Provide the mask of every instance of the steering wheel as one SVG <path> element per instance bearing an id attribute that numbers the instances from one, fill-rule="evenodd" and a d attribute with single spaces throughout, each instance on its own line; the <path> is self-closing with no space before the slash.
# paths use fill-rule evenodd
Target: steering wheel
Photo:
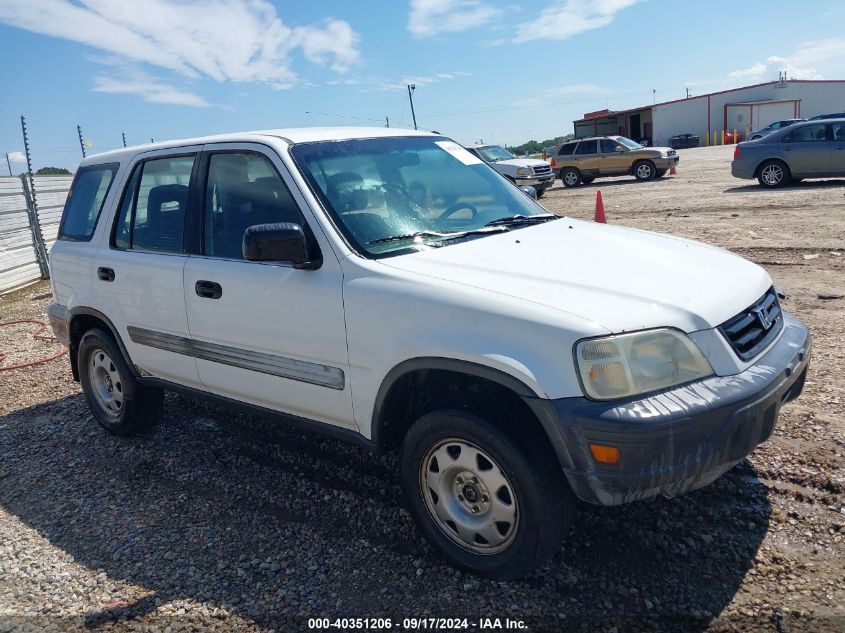
<path id="1" fill-rule="evenodd" d="M 447 219 L 458 211 L 465 209 L 469 209 L 472 215 L 469 222 L 474 221 L 478 214 L 477 208 L 471 204 L 466 202 L 459 202 L 450 206 L 443 211 L 438 218 L 438 222 Z"/>

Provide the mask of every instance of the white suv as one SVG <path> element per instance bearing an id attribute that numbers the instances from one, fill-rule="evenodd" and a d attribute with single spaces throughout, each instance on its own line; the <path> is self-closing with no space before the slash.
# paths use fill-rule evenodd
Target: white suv
<path id="1" fill-rule="evenodd" d="M 810 333 L 797 319 L 781 310 L 769 276 L 760 267 L 719 249 L 674 237 L 557 217 L 544 209 L 457 143 L 438 135 L 396 129 L 282 129 L 162 143 L 89 157 L 80 164 L 50 259 L 55 303 L 48 309 L 54 332 L 70 349 L 71 366 L 96 420 L 113 434 L 130 434 L 154 422 L 166 389 L 210 398 L 324 432 L 376 451 L 401 450 L 401 483 L 421 532 L 454 564 L 500 579 L 525 574 L 557 552 L 571 522 L 577 499 L 610 506 L 663 493 L 677 494 L 711 483 L 771 435 L 781 404 L 799 395 L 810 355 Z"/>

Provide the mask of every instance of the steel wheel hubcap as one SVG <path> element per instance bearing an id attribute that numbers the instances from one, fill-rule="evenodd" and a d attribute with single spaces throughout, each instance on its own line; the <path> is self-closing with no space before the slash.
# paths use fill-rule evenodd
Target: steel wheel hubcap
<path id="1" fill-rule="evenodd" d="M 109 415 L 118 416 L 123 408 L 124 398 L 121 378 L 116 366 L 108 354 L 101 349 L 97 349 L 91 355 L 89 363 L 89 384 L 93 393 L 101 406 Z"/>
<path id="2" fill-rule="evenodd" d="M 775 165 L 769 165 L 763 169 L 762 175 L 764 180 L 769 184 L 778 184 L 781 180 L 783 176 L 783 170 L 779 166 Z"/>
<path id="3" fill-rule="evenodd" d="M 482 449 L 464 440 L 453 438 L 439 442 L 429 449 L 421 463 L 420 474 L 420 485 L 429 513 L 443 533 L 460 546 L 476 554 L 494 554 L 504 550 L 512 543 L 517 531 L 518 505 L 513 486 L 495 461 Z"/>

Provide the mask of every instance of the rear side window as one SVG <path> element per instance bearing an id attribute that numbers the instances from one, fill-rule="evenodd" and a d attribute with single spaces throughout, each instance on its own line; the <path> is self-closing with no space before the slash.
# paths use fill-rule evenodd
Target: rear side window
<path id="1" fill-rule="evenodd" d="M 782 142 L 821 142 L 827 139 L 825 124 L 815 124 L 799 127 L 789 134 L 783 137 Z"/>
<path id="2" fill-rule="evenodd" d="M 577 141 L 576 143 L 568 143 L 563 145 L 560 149 L 558 155 L 564 156 L 573 154 L 577 145 Z"/>
<path id="3" fill-rule="evenodd" d="M 58 234 L 58 239 L 82 241 L 88 241 L 92 237 L 105 200 L 118 168 L 118 163 L 88 166 L 78 169 L 66 201 Z"/>
<path id="4" fill-rule="evenodd" d="M 588 141 L 581 141 L 575 153 L 579 155 L 598 154 L 597 145 L 598 145 L 596 140 L 592 140 Z"/>
<path id="5" fill-rule="evenodd" d="M 113 244 L 116 248 L 165 253 L 182 253 L 184 226 L 189 187 L 195 156 L 190 155 L 149 160 L 136 167 L 125 191 L 114 229 Z"/>

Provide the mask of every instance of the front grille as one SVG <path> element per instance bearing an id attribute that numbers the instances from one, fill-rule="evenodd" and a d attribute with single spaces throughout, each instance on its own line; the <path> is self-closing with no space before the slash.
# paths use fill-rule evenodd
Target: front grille
<path id="1" fill-rule="evenodd" d="M 533 168 L 534 174 L 539 175 L 547 175 L 551 173 L 551 165 L 544 165 L 542 166 L 536 166 Z"/>
<path id="2" fill-rule="evenodd" d="M 721 331 L 739 357 L 746 362 L 755 356 L 769 344 L 783 327 L 783 316 L 776 292 L 772 286 L 757 302 L 719 326 Z"/>

